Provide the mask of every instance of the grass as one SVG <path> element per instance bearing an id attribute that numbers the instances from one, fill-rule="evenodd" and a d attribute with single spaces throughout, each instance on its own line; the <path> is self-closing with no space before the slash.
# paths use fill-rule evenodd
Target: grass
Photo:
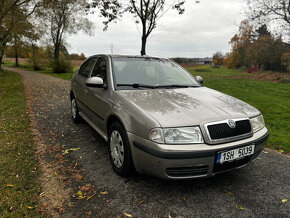
<path id="1" fill-rule="evenodd" d="M 36 179 L 39 175 L 39 171 L 37 167 L 37 161 L 34 154 L 34 142 L 31 134 L 26 95 L 21 80 L 21 76 L 12 72 L 0 71 L 0 215 L 4 217 L 22 217 L 27 216 L 31 217 L 40 215 L 37 209 L 37 197 L 40 191 L 40 185 Z"/>
<path id="2" fill-rule="evenodd" d="M 74 66 L 72 72 L 70 73 L 63 73 L 57 74 L 53 73 L 52 68 L 48 67 L 43 67 L 41 70 L 37 71 L 37 72 L 45 74 L 59 78 L 67 80 L 70 80 L 72 76 L 73 73 L 77 71 L 78 67 L 79 66 Z M 18 67 L 25 70 L 34 71 L 32 66 L 27 63 L 20 63 Z M 5 61 L 3 65 L 4 66 L 11 67 L 15 67 L 15 62 L 11 61 Z"/>
<path id="3" fill-rule="evenodd" d="M 197 72 L 195 68 L 187 69 L 194 75 L 199 75 L 203 77 L 205 86 L 217 90 L 235 97 L 244 101 L 252 105 L 261 111 L 264 117 L 266 125 L 269 131 L 270 135 L 268 142 L 269 147 L 279 150 L 283 150 L 288 153 L 290 153 L 290 142 L 289 138 L 290 128 L 290 84 L 269 82 L 249 79 L 249 76 L 240 70 L 234 70 L 223 68 L 213 68 L 210 66 L 206 66 L 207 70 L 204 72 Z"/>

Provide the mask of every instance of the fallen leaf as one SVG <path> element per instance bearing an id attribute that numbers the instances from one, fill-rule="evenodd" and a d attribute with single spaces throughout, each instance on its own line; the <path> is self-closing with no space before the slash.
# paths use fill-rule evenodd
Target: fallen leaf
<path id="1" fill-rule="evenodd" d="M 132 217 L 132 215 L 127 213 L 124 213 L 124 215 L 128 217 Z"/>
<path id="2" fill-rule="evenodd" d="M 278 152 L 283 153 L 284 153 L 284 150 L 278 150 Z"/>
<path id="3" fill-rule="evenodd" d="M 9 184 L 5 185 L 8 187 L 13 187 L 15 185 Z"/>
<path id="4" fill-rule="evenodd" d="M 264 151 L 262 152 L 266 154 L 270 152 Z"/>
<path id="5" fill-rule="evenodd" d="M 30 206 L 26 207 L 29 209 L 33 209 L 34 208 Z"/>
<path id="6" fill-rule="evenodd" d="M 91 216 L 92 212 L 90 211 L 89 210 L 88 215 Z"/>
<path id="7" fill-rule="evenodd" d="M 76 151 L 80 149 L 81 148 L 72 148 L 68 149 L 65 149 L 63 152 L 63 154 L 68 154 L 70 150 L 71 151 Z"/>
<path id="8" fill-rule="evenodd" d="M 105 195 L 109 193 L 106 191 L 103 192 L 100 192 L 101 195 Z"/>
<path id="9" fill-rule="evenodd" d="M 140 204 L 144 203 L 144 200 L 140 200 L 142 201 L 139 201 L 136 203 Z"/>
<path id="10" fill-rule="evenodd" d="M 170 214 L 169 213 L 168 218 L 172 218 Z"/>
<path id="11" fill-rule="evenodd" d="M 242 205 L 236 204 L 236 208 L 240 210 L 244 210 L 245 209 Z"/>
<path id="12" fill-rule="evenodd" d="M 88 197 L 87 200 L 91 199 L 96 193 L 94 193 L 94 194 Z"/>
<path id="13" fill-rule="evenodd" d="M 233 194 L 232 193 L 228 191 L 224 190 L 224 192 L 225 192 L 229 195 Z"/>
<path id="14" fill-rule="evenodd" d="M 79 196 L 75 198 L 78 199 L 80 200 L 86 198 L 83 196 Z"/>
<path id="15" fill-rule="evenodd" d="M 283 204 L 284 203 L 288 201 L 288 199 L 282 199 Z"/>
<path id="16" fill-rule="evenodd" d="M 77 195 L 82 196 L 83 195 L 82 191 L 79 190 L 77 193 Z"/>
<path id="17" fill-rule="evenodd" d="M 58 212 L 63 212 L 64 210 L 64 209 L 60 207 L 57 207 L 54 209 Z"/>
<path id="18" fill-rule="evenodd" d="M 55 172 L 53 173 L 57 176 L 58 175 L 57 172 Z"/>

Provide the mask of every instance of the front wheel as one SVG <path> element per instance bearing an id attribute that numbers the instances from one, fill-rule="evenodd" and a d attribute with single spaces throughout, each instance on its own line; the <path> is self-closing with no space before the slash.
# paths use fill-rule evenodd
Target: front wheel
<path id="1" fill-rule="evenodd" d="M 78 124 L 79 123 L 80 123 L 82 119 L 79 114 L 79 111 L 76 100 L 74 97 L 74 95 L 71 99 L 71 113 L 73 122 Z"/>
<path id="2" fill-rule="evenodd" d="M 110 160 L 114 171 L 121 176 L 126 177 L 130 176 L 133 171 L 133 164 L 131 156 L 131 152 L 129 142 L 126 131 L 125 130 L 122 125 L 118 122 L 114 122 L 111 126 L 109 132 L 109 148 Z"/>

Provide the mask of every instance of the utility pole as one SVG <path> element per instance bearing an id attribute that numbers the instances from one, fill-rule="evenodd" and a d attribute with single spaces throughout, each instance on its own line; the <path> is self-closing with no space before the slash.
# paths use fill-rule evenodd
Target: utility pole
<path id="1" fill-rule="evenodd" d="M 111 44 L 111 54 L 115 53 L 114 52 L 113 49 L 114 51 L 114 46 L 112 42 Z"/>

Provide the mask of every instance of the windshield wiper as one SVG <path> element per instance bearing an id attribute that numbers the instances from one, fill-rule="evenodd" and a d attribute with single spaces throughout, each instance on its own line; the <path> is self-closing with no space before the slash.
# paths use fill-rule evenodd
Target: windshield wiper
<path id="1" fill-rule="evenodd" d="M 117 84 L 117 86 L 130 86 L 134 88 L 139 88 L 140 87 L 145 88 L 149 88 L 153 89 L 157 86 L 148 85 L 139 83 L 134 83 L 132 84 Z"/>
<path id="2" fill-rule="evenodd" d="M 159 85 L 154 87 L 157 88 L 183 88 L 196 87 L 200 87 L 196 85 L 185 85 L 173 84 L 171 85 Z"/>

